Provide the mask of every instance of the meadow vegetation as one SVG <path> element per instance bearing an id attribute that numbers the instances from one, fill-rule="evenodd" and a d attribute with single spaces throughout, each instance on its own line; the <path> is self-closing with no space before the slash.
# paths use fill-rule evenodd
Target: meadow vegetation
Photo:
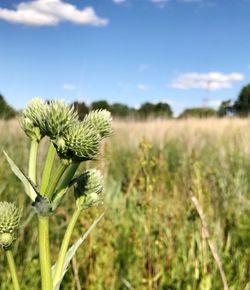
<path id="1" fill-rule="evenodd" d="M 97 167 L 105 174 L 104 206 L 87 210 L 80 218 L 71 242 L 75 241 L 101 212 L 106 209 L 105 216 L 78 251 L 65 277 L 61 289 L 116 290 L 130 289 L 147 290 L 155 289 L 168 290 L 215 290 L 224 289 L 217 265 L 211 253 L 198 213 L 191 199 L 192 195 L 198 199 L 208 225 L 211 240 L 216 247 L 221 260 L 230 290 L 250 290 L 250 284 L 250 161 L 250 119 L 220 119 L 206 119 L 130 121 L 118 120 L 114 122 L 114 134 L 102 147 L 103 158 L 98 162 L 85 162 L 79 170 L 86 168 Z M 22 290 L 39 289 L 40 282 L 39 261 L 37 245 L 36 217 L 28 199 L 23 193 L 23 186 L 12 173 L 3 155 L 0 160 L 0 199 L 14 202 L 23 209 L 19 236 L 13 248 Z M 29 141 L 21 130 L 17 120 L 1 121 L 0 126 L 1 135 L 0 142 L 1 151 L 7 148 L 9 156 L 15 156 L 15 162 L 23 169 L 27 168 Z M 51 235 L 52 243 L 52 261 L 56 259 L 63 234 L 73 211 L 74 199 L 73 194 L 68 194 L 63 202 L 73 206 L 68 211 L 62 206 L 57 209 L 57 215 L 52 217 Z M 12 286 L 4 255 L 0 254 L 0 278 L 1 290 L 11 290 Z M 41 172 L 46 149 L 41 145 L 39 155 Z"/>

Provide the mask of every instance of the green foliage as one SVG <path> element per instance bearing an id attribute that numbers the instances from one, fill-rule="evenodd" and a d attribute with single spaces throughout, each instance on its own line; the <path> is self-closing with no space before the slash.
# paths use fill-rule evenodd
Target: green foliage
<path id="1" fill-rule="evenodd" d="M 8 105 L 3 96 L 0 93 L 0 118 L 3 119 L 10 119 L 15 117 L 17 113 L 10 105 Z"/>
<path id="2" fill-rule="evenodd" d="M 104 150 L 108 157 L 101 160 L 100 168 L 104 169 L 106 186 L 104 197 L 107 211 L 100 224 L 85 241 L 85 245 L 79 249 L 65 277 L 60 290 L 77 289 L 77 276 L 83 289 L 94 290 L 152 289 L 163 290 L 219 290 L 223 289 L 219 273 L 206 241 L 202 235 L 200 220 L 190 198 L 191 192 L 196 195 L 203 209 L 213 239 L 218 249 L 229 285 L 230 290 L 249 289 L 249 269 L 250 241 L 249 230 L 250 217 L 249 206 L 250 180 L 249 133 L 245 129 L 248 124 L 247 119 L 244 124 L 229 123 L 223 133 L 216 135 L 215 130 L 209 130 L 209 125 L 196 130 L 192 136 L 188 130 L 180 131 L 180 127 L 174 137 L 170 137 L 177 131 L 175 126 L 168 128 L 168 135 L 159 143 L 152 144 L 144 140 L 139 146 L 129 146 L 127 135 L 123 135 L 121 130 L 117 130 Z M 18 208 L 24 208 L 21 226 L 14 250 L 22 290 L 39 289 L 40 279 L 37 244 L 36 219 L 28 206 L 27 198 L 18 192 L 23 192 L 22 186 L 12 174 L 6 161 L 0 162 L 0 198 L 12 201 L 18 199 Z M 57 217 L 51 217 L 52 261 L 56 260 L 60 243 L 74 207 L 74 196 L 66 195 L 57 211 Z M 23 160 L 27 160 L 26 138 L 6 124 L 0 139 L 0 146 L 8 148 L 8 153 L 13 157 L 18 144 L 17 166 L 23 165 Z M 94 217 L 99 216 L 103 209 L 98 208 L 87 212 L 81 216 L 72 239 L 72 245 L 91 224 Z M 0 290 L 12 290 L 10 275 L 6 271 L 4 255 L 0 255 Z M 63 209 L 65 204 L 71 205 L 68 210 Z M 79 169 L 78 174 L 85 170 L 85 166 Z M 138 137 L 134 133 L 133 138 L 138 142 Z M 129 127 L 128 131 L 130 135 L 133 127 Z M 218 120 L 218 126 L 225 120 Z M 27 247 L 26 241 L 31 244 Z"/>
<path id="3" fill-rule="evenodd" d="M 218 115 L 221 117 L 228 116 L 228 115 L 233 113 L 233 109 L 232 102 L 231 100 L 229 100 L 221 102 L 220 106 L 218 110 Z"/>
<path id="4" fill-rule="evenodd" d="M 188 118 L 192 117 L 197 118 L 201 118 L 216 117 L 218 115 L 216 110 L 215 110 L 211 108 L 189 108 L 191 109 L 186 109 L 180 114 L 179 118 Z"/>
<path id="5" fill-rule="evenodd" d="M 115 103 L 110 106 L 110 110 L 112 114 L 112 116 L 117 117 L 127 117 L 132 114 L 132 109 L 127 106 L 127 105 L 119 103 Z"/>
<path id="6" fill-rule="evenodd" d="M 79 102 L 75 101 L 72 105 L 74 106 L 74 108 L 78 114 L 80 120 L 84 120 L 82 119 L 86 116 L 85 115 L 89 113 L 89 109 L 87 105 L 83 102 Z"/>
<path id="7" fill-rule="evenodd" d="M 172 115 L 172 111 L 170 107 L 167 103 L 162 103 L 160 102 L 156 104 L 152 104 L 152 103 L 147 102 L 143 104 L 142 104 L 138 111 L 139 115 L 140 116 L 144 118 L 149 117 L 171 117 Z"/>
<path id="8" fill-rule="evenodd" d="M 172 110 L 169 104 L 161 102 L 155 104 L 148 102 L 141 105 L 138 109 L 132 108 L 122 103 L 116 103 L 110 104 L 104 100 L 92 102 L 90 106 L 91 110 L 106 110 L 111 112 L 112 116 L 120 118 L 140 118 L 144 119 L 150 117 L 150 118 L 165 117 L 167 118 L 172 117 Z M 80 116 L 80 119 L 83 119 L 89 111 L 89 108 L 83 103 L 73 102 L 74 106 Z"/>
<path id="9" fill-rule="evenodd" d="M 240 115 L 244 117 L 244 116 L 248 116 L 250 111 L 250 84 L 249 84 L 245 86 L 244 86 L 241 91 L 234 105 L 234 109 L 236 113 L 236 114 Z"/>
<path id="10" fill-rule="evenodd" d="M 103 100 L 98 101 L 92 102 L 91 107 L 92 110 L 96 110 L 103 109 L 110 111 L 111 111 L 110 109 L 110 105 L 107 101 Z"/>

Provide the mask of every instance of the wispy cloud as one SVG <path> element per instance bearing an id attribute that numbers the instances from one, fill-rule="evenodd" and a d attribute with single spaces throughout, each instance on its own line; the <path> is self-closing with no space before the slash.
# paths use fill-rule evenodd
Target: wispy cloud
<path id="1" fill-rule="evenodd" d="M 209 101 L 208 105 L 213 108 L 216 109 L 218 109 L 223 101 L 224 100 L 209 100 Z"/>
<path id="2" fill-rule="evenodd" d="M 148 91 L 150 88 L 148 85 L 141 83 L 137 85 L 137 89 L 141 91 Z"/>
<path id="3" fill-rule="evenodd" d="M 143 72 L 149 69 L 149 65 L 147 64 L 140 64 L 138 68 L 139 71 L 142 72 Z"/>
<path id="4" fill-rule="evenodd" d="M 122 4 L 126 2 L 128 0 L 111 0 L 114 2 L 112 3 L 118 4 Z"/>
<path id="5" fill-rule="evenodd" d="M 108 24 L 108 20 L 100 17 L 96 15 L 95 10 L 91 7 L 87 7 L 83 9 L 79 9 L 75 6 L 71 4 L 65 2 L 61 0 L 33 0 L 35 1 L 22 2 L 17 5 L 15 10 L 3 8 L 0 8 L 0 19 L 10 22 L 34 26 L 54 26 L 62 22 L 69 22 L 81 25 L 85 25 L 104 26 Z"/>
<path id="6" fill-rule="evenodd" d="M 151 2 L 160 8 L 164 8 L 167 3 L 171 1 L 169 0 L 150 0 L 150 2 Z"/>
<path id="7" fill-rule="evenodd" d="M 171 85 L 173 88 L 182 89 L 197 89 L 218 90 L 223 89 L 231 87 L 233 82 L 240 81 L 244 79 L 244 75 L 240 73 L 234 72 L 235 73 L 226 74 L 218 72 L 200 73 L 192 72 L 194 73 L 189 73 L 183 74 L 179 76 L 174 80 L 173 81 Z"/>
<path id="8" fill-rule="evenodd" d="M 63 84 L 62 89 L 66 91 L 73 91 L 77 89 L 77 87 L 75 85 L 71 84 Z"/>
<path id="9" fill-rule="evenodd" d="M 192 3 L 203 2 L 203 0 L 182 0 L 182 2 L 188 3 Z"/>

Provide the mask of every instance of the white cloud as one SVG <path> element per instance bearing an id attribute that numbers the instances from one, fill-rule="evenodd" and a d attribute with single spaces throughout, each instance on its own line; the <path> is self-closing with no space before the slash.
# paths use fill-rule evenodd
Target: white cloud
<path id="1" fill-rule="evenodd" d="M 150 0 L 150 2 L 151 2 L 160 8 L 164 8 L 168 1 L 169 2 L 171 1 L 169 0 Z"/>
<path id="2" fill-rule="evenodd" d="M 152 3 L 159 4 L 168 2 L 171 0 L 151 0 Z"/>
<path id="3" fill-rule="evenodd" d="M 195 73 L 189 73 L 183 74 L 177 77 L 172 83 L 172 87 L 179 89 L 197 89 L 218 90 L 223 89 L 231 87 L 233 82 L 238 81 L 240 81 L 244 79 L 244 75 L 240 73 L 235 73 L 225 74 L 218 72 L 201 73 L 197 73 L 193 72 Z"/>
<path id="4" fill-rule="evenodd" d="M 63 84 L 62 89 L 66 91 L 73 91 L 77 89 L 77 87 L 75 85 L 71 84 Z"/>
<path id="5" fill-rule="evenodd" d="M 201 2 L 204 0 L 182 0 L 183 2 L 188 3 L 194 3 Z"/>
<path id="6" fill-rule="evenodd" d="M 104 26 L 108 24 L 108 20 L 98 17 L 92 7 L 87 7 L 82 10 L 71 4 L 63 2 L 62 0 L 34 0 L 27 2 L 22 2 L 17 5 L 15 10 L 8 9 L 4 8 L 0 8 L 0 18 L 9 22 L 18 23 L 34 26 L 53 26 L 65 21 L 81 25 L 87 25 Z"/>
<path id="7" fill-rule="evenodd" d="M 149 65 L 147 64 L 140 64 L 138 68 L 139 71 L 142 72 L 143 72 L 149 69 Z"/>
<path id="8" fill-rule="evenodd" d="M 218 109 L 223 101 L 224 100 L 209 100 L 208 104 L 209 106 L 215 108 L 213 109 Z"/>
<path id="9" fill-rule="evenodd" d="M 126 0 L 114 0 L 112 1 L 116 4 L 121 4 L 126 2 Z"/>
<path id="10" fill-rule="evenodd" d="M 141 84 L 143 83 L 137 85 L 138 90 L 143 91 L 148 91 L 149 90 L 149 86 L 145 84 Z"/>

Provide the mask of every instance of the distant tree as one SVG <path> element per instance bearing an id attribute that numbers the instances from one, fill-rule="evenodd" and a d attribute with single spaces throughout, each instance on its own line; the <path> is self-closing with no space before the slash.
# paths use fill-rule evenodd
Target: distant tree
<path id="1" fill-rule="evenodd" d="M 236 114 L 243 116 L 248 116 L 250 112 L 250 84 L 244 86 L 241 91 L 233 107 L 234 110 Z"/>
<path id="2" fill-rule="evenodd" d="M 88 115 L 89 110 L 88 106 L 83 102 L 79 102 L 75 101 L 73 104 L 73 105 L 79 116 L 79 119 L 82 120 L 87 113 Z"/>
<path id="3" fill-rule="evenodd" d="M 147 103 L 142 104 L 138 111 L 139 115 L 144 118 L 149 117 L 171 117 L 172 115 L 172 111 L 170 106 L 168 105 L 170 104 L 160 102 L 156 104 L 153 104 L 149 102 L 145 102 Z"/>
<path id="4" fill-rule="evenodd" d="M 103 109 L 107 109 L 105 110 L 111 111 L 111 107 L 109 103 L 105 100 L 102 100 L 98 101 L 92 102 L 91 107 L 92 110 Z"/>
<path id="5" fill-rule="evenodd" d="M 161 102 L 160 102 L 156 104 L 155 105 L 155 115 L 160 116 L 164 116 L 171 117 L 173 114 L 172 110 L 169 104 Z"/>
<path id="6" fill-rule="evenodd" d="M 200 118 L 204 118 L 216 116 L 218 115 L 217 111 L 211 108 L 188 108 L 190 109 L 186 109 L 180 114 L 179 118 L 186 118 L 193 117 Z"/>
<path id="7" fill-rule="evenodd" d="M 111 105 L 110 106 L 110 110 L 113 116 L 116 117 L 126 117 L 130 115 L 131 114 L 131 110 L 127 105 L 119 103 L 115 103 Z"/>
<path id="8" fill-rule="evenodd" d="M 232 114 L 233 110 L 233 108 L 232 101 L 230 100 L 225 101 L 221 102 L 220 106 L 218 110 L 218 115 L 221 117 L 226 116 L 230 114 Z"/>
<path id="9" fill-rule="evenodd" d="M 9 119 L 15 117 L 17 113 L 10 105 L 8 105 L 3 96 L 0 93 L 0 118 L 5 119 Z"/>

